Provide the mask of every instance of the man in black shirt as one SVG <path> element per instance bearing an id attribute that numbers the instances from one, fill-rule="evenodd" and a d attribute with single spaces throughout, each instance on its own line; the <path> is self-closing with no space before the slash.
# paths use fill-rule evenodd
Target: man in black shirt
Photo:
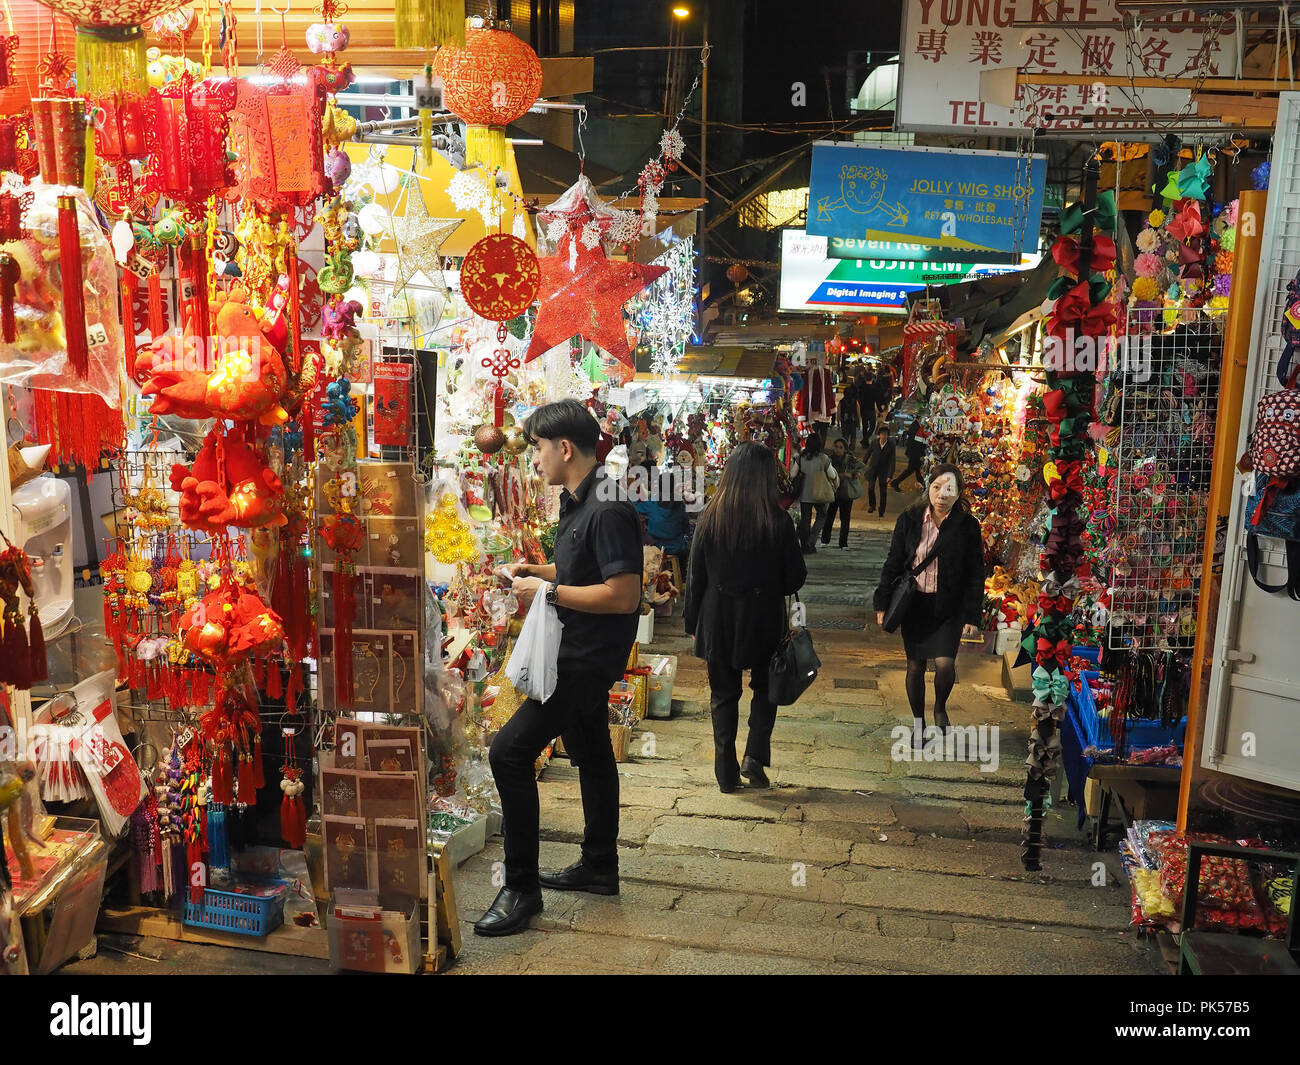
<path id="1" fill-rule="evenodd" d="M 509 935 L 522 930 L 531 916 L 543 910 L 540 886 L 610 895 L 619 893 L 616 846 L 619 811 L 619 781 L 608 729 L 608 693 L 623 676 L 636 634 L 642 591 L 643 552 L 639 517 L 616 484 L 607 479 L 594 454 L 600 428 L 590 413 L 575 400 L 569 399 L 539 407 L 524 423 L 525 436 L 535 447 L 535 463 L 548 484 L 563 486 L 553 565 L 513 565 L 506 568 L 513 578 L 513 590 L 525 612 L 539 593 L 555 606 L 563 626 L 556 689 L 546 703 L 527 698 L 495 738 L 488 755 L 502 804 L 506 884 L 474 929 L 481 935 Z M 539 805 L 534 764 L 542 749 L 560 735 L 571 762 L 579 768 L 585 827 L 581 861 L 558 873 L 539 874 Z"/>

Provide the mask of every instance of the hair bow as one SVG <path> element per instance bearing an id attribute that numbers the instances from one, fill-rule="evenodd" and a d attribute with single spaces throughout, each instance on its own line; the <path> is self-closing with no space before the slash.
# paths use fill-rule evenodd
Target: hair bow
<path id="1" fill-rule="evenodd" d="M 1059 706 L 1065 704 L 1068 691 L 1068 679 L 1058 670 L 1049 671 L 1040 665 L 1031 674 L 1031 684 L 1035 699 L 1035 706 Z"/>
<path id="2" fill-rule="evenodd" d="M 1117 217 L 1115 199 L 1113 190 L 1106 190 L 1098 194 L 1095 206 L 1091 213 L 1094 230 L 1108 234 L 1114 232 Z M 1061 216 L 1060 231 L 1064 234 L 1076 233 L 1081 227 L 1085 214 L 1081 205 L 1077 203 L 1070 206 Z"/>
<path id="3" fill-rule="evenodd" d="M 1197 200 L 1205 200 L 1208 196 L 1208 186 L 1212 173 L 1213 168 L 1208 155 L 1203 155 L 1177 174 L 1179 192 L 1182 197 Z"/>
<path id="4" fill-rule="evenodd" d="M 1192 199 L 1183 199 L 1177 205 L 1175 218 L 1167 223 L 1167 230 L 1171 236 L 1180 241 L 1185 243 L 1205 232 L 1199 201 Z"/>
<path id="5" fill-rule="evenodd" d="M 1069 273 L 1077 275 L 1079 271 L 1080 244 L 1077 237 L 1061 236 L 1052 247 L 1052 257 L 1061 268 Z M 1090 271 L 1103 272 L 1113 267 L 1116 254 L 1116 247 L 1113 238 L 1099 233 L 1093 240 L 1089 267 Z"/>

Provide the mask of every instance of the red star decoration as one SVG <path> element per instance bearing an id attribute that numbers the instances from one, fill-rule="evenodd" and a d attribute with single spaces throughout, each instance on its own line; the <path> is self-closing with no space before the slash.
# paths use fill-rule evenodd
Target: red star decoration
<path id="1" fill-rule="evenodd" d="M 576 335 L 593 342 L 630 367 L 636 365 L 627 338 L 622 309 L 626 302 L 667 272 L 667 267 L 608 260 L 599 244 L 588 250 L 578 240 L 572 241 L 577 252 L 575 267 L 570 270 L 567 238 L 561 240 L 557 255 L 540 258 L 540 307 L 525 361 L 529 361 Z"/>

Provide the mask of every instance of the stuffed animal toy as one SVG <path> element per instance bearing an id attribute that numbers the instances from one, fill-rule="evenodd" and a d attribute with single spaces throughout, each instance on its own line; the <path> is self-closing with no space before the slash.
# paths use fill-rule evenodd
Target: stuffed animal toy
<path id="1" fill-rule="evenodd" d="M 180 624 L 181 641 L 189 651 L 221 670 L 225 670 L 284 638 L 283 621 L 251 588 L 224 584 L 193 605 L 183 614 Z"/>
<path id="2" fill-rule="evenodd" d="M 355 319 L 364 309 L 361 303 L 355 300 L 339 301 L 332 300 L 322 309 L 321 337 L 338 340 L 350 335 L 355 328 Z"/>
<path id="3" fill-rule="evenodd" d="M 207 342 L 195 336 L 191 320 L 181 337 L 170 335 L 156 338 L 136 359 L 135 374 L 144 395 L 154 397 L 150 412 L 158 416 L 174 415 L 195 421 L 216 417 L 276 426 L 287 420 L 288 414 L 280 404 L 287 388 L 287 374 L 281 350 L 274 344 L 253 309 L 247 304 L 245 291 L 237 286 L 227 295 L 217 294 L 213 319 L 214 337 Z"/>
<path id="4" fill-rule="evenodd" d="M 221 442 L 215 430 L 210 432 L 192 466 L 173 465 L 170 486 L 181 494 L 179 509 L 181 520 L 188 528 L 216 533 L 231 525 L 244 528 L 285 525 L 287 521 L 282 505 L 282 483 L 245 441 L 230 436 Z M 219 443 L 224 449 L 224 477 L 220 476 L 217 450 Z"/>

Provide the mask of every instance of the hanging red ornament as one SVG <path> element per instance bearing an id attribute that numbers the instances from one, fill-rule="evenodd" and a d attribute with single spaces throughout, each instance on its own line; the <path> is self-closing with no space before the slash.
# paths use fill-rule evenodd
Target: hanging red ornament
<path id="1" fill-rule="evenodd" d="M 541 258 L 541 303 L 525 362 L 529 361 L 576 335 L 593 342 L 630 367 L 635 366 L 623 316 L 623 306 L 631 298 L 667 272 L 668 267 L 609 261 L 599 243 L 591 250 L 578 246 L 575 266 L 571 267 L 562 239 L 560 254 Z"/>
<path id="2" fill-rule="evenodd" d="M 467 123 L 466 158 L 470 165 L 478 164 L 489 170 L 505 167 L 506 158 L 505 127 L 525 115 L 538 99 L 542 85 L 542 68 L 537 55 L 530 46 L 510 31 L 508 21 L 488 21 L 481 27 L 470 24 L 466 27 L 464 47 L 442 47 L 434 54 L 433 73 L 444 81 L 444 105 Z"/>
<path id="3" fill-rule="evenodd" d="M 742 264 L 733 264 L 727 268 L 726 273 L 727 278 L 735 285 L 738 286 L 748 279 L 749 273 L 748 269 Z"/>
<path id="4" fill-rule="evenodd" d="M 89 370 L 89 350 L 86 329 L 86 312 L 83 285 L 80 238 L 78 227 L 76 197 L 60 195 L 58 199 L 58 236 L 60 263 L 60 280 L 63 316 L 69 366 L 77 377 L 84 380 Z"/>
<path id="5" fill-rule="evenodd" d="M 460 278 L 462 294 L 470 308 L 481 317 L 496 322 L 504 322 L 519 316 L 536 300 L 540 285 L 541 274 L 537 256 L 527 242 L 508 234 L 489 234 L 471 246 L 462 264 Z"/>
<path id="6" fill-rule="evenodd" d="M 10 79 L 0 89 L 0 113 L 11 114 L 30 107 L 32 99 L 45 94 L 40 88 L 38 68 L 43 54 L 52 51 L 70 54 L 74 47 L 74 27 L 66 17 L 55 13 L 35 0 L 10 0 L 6 10 L 17 46 L 7 55 Z"/>
<path id="7" fill-rule="evenodd" d="M 6 343 L 14 343 L 17 338 L 16 322 L 14 306 L 17 283 L 21 275 L 21 269 L 16 259 L 8 253 L 0 253 L 0 335 Z"/>

